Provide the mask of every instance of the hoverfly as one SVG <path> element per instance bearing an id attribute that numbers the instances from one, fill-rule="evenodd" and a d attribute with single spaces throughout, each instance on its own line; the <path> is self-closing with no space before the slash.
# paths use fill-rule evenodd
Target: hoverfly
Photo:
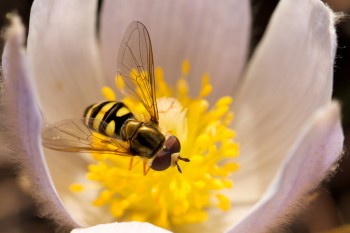
<path id="1" fill-rule="evenodd" d="M 177 166 L 178 171 L 182 172 L 178 163 L 179 159 L 188 163 L 190 159 L 181 157 L 180 153 L 181 145 L 178 139 L 174 135 L 168 134 L 164 135 L 159 128 L 159 119 L 155 91 L 155 85 L 153 55 L 150 37 L 146 27 L 140 22 L 134 21 L 128 27 L 122 41 L 119 51 L 117 64 L 118 74 L 122 79 L 125 85 L 123 91 L 141 103 L 150 115 L 150 119 L 142 121 L 135 116 L 123 102 L 113 101 L 107 101 L 95 104 L 87 107 L 81 119 L 67 120 L 51 125 L 45 127 L 43 131 L 43 145 L 48 148 L 61 151 L 72 152 L 85 152 L 114 154 L 120 156 L 131 156 L 129 169 L 131 169 L 134 156 L 138 156 L 143 158 L 143 169 L 145 176 L 150 168 L 157 171 L 162 171 L 167 169 L 171 166 Z"/>

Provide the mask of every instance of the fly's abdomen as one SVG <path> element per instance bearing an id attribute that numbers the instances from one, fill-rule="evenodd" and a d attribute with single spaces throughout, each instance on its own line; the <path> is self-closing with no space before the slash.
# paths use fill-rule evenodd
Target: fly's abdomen
<path id="1" fill-rule="evenodd" d="M 124 123 L 129 119 L 133 119 L 134 115 L 130 111 L 125 104 L 121 102 L 111 101 L 106 101 L 104 102 L 89 106 L 84 113 L 85 120 L 85 124 L 90 128 L 102 134 L 112 137 L 116 136 L 120 137 L 120 131 Z"/>

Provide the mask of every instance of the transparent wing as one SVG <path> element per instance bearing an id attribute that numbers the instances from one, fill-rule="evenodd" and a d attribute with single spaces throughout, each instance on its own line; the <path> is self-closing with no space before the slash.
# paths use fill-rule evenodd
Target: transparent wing
<path id="1" fill-rule="evenodd" d="M 48 125 L 43 128 L 42 137 L 43 145 L 48 148 L 61 151 L 72 152 L 106 153 L 110 154 L 114 154 L 124 156 L 131 156 L 128 149 L 128 144 L 118 139 L 106 136 L 88 128 L 84 123 L 86 118 L 80 119 L 72 119 L 66 120 L 50 125 Z M 102 125 L 105 122 L 101 122 Z"/>
<path id="2" fill-rule="evenodd" d="M 118 57 L 118 73 L 120 78 L 124 81 L 122 82 L 125 87 L 120 89 L 127 95 L 129 95 L 141 102 L 150 115 L 150 120 L 158 125 L 158 112 L 156 100 L 155 89 L 154 68 L 152 48 L 149 34 L 145 26 L 140 22 L 134 20 L 127 29 L 120 47 Z"/>

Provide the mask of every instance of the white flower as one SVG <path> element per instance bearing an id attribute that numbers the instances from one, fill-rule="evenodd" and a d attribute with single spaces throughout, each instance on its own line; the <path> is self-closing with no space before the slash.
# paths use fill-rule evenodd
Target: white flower
<path id="1" fill-rule="evenodd" d="M 49 122 L 80 116 L 86 106 L 101 99 L 98 88 L 110 83 L 116 72 L 116 53 L 126 26 L 133 20 L 140 20 L 146 24 L 152 37 L 155 59 L 169 75 L 179 77 L 176 69 L 185 57 L 193 63 L 193 78 L 190 82 L 195 89 L 201 73 L 207 71 L 215 77 L 213 99 L 228 93 L 235 99 L 235 127 L 241 147 L 240 170 L 234 177 L 235 187 L 231 193 L 233 204 L 232 210 L 224 214 L 214 213 L 208 222 L 174 229 L 179 232 L 208 231 L 221 232 L 227 228 L 231 232 L 266 232 L 279 227 L 297 213 L 306 202 L 306 198 L 332 170 L 342 151 L 343 133 L 340 125 L 339 106 L 336 102 L 331 103 L 332 77 L 336 42 L 332 13 L 320 0 L 281 0 L 271 19 L 265 34 L 250 60 L 246 65 L 250 22 L 249 0 L 213 1 L 121 1 L 105 0 L 102 7 L 98 38 L 95 31 L 96 23 L 97 1 L 59 0 L 35 0 L 31 14 L 27 52 L 23 47 L 23 28 L 17 17 L 12 16 L 12 24 L 6 32 L 6 45 L 3 56 L 3 68 L 6 87 L 5 95 L 8 105 L 2 116 L 2 127 L 9 126 L 7 132 L 1 134 L 3 141 L 0 152 L 4 153 L 8 147 L 16 154 L 30 180 L 31 188 L 45 215 L 51 217 L 68 230 L 78 227 L 77 221 L 85 226 L 110 221 L 84 200 L 68 195 L 68 185 L 74 181 L 73 177 L 84 173 L 86 162 L 79 157 L 45 150 L 45 155 L 53 182 L 46 167 L 40 136 L 41 116 L 39 108 Z M 145 227 L 158 232 L 162 230 L 145 223 L 116 223 L 90 228 L 92 232 L 106 232 L 105 227 L 117 232 L 138 232 Z M 274 181 L 266 193 L 262 196 L 274 176 Z M 86 229 L 72 232 L 90 232 Z"/>

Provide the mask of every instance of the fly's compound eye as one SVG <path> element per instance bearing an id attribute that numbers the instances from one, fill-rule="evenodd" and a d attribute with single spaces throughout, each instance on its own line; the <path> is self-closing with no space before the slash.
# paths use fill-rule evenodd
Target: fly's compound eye
<path id="1" fill-rule="evenodd" d="M 180 155 L 181 145 L 179 141 L 175 136 L 171 135 L 172 136 L 169 136 L 165 143 L 165 148 L 160 151 L 157 155 L 152 162 L 151 167 L 153 170 L 160 171 L 166 170 L 168 168 L 172 165 L 176 165 L 180 173 L 181 171 L 182 173 L 181 169 L 177 163 L 178 160 L 182 160 L 188 162 L 189 162 L 189 160 L 181 157 Z"/>
<path id="2" fill-rule="evenodd" d="M 166 152 L 167 151 L 168 151 L 172 153 L 179 153 L 181 149 L 181 145 L 179 140 L 175 136 L 171 135 L 172 136 L 169 136 L 165 143 Z"/>
<path id="3" fill-rule="evenodd" d="M 166 170 L 166 169 L 170 167 L 172 159 L 171 158 L 171 153 L 167 151 L 163 150 L 161 150 L 157 155 L 152 162 L 151 166 L 150 166 L 153 170 L 160 171 Z"/>

